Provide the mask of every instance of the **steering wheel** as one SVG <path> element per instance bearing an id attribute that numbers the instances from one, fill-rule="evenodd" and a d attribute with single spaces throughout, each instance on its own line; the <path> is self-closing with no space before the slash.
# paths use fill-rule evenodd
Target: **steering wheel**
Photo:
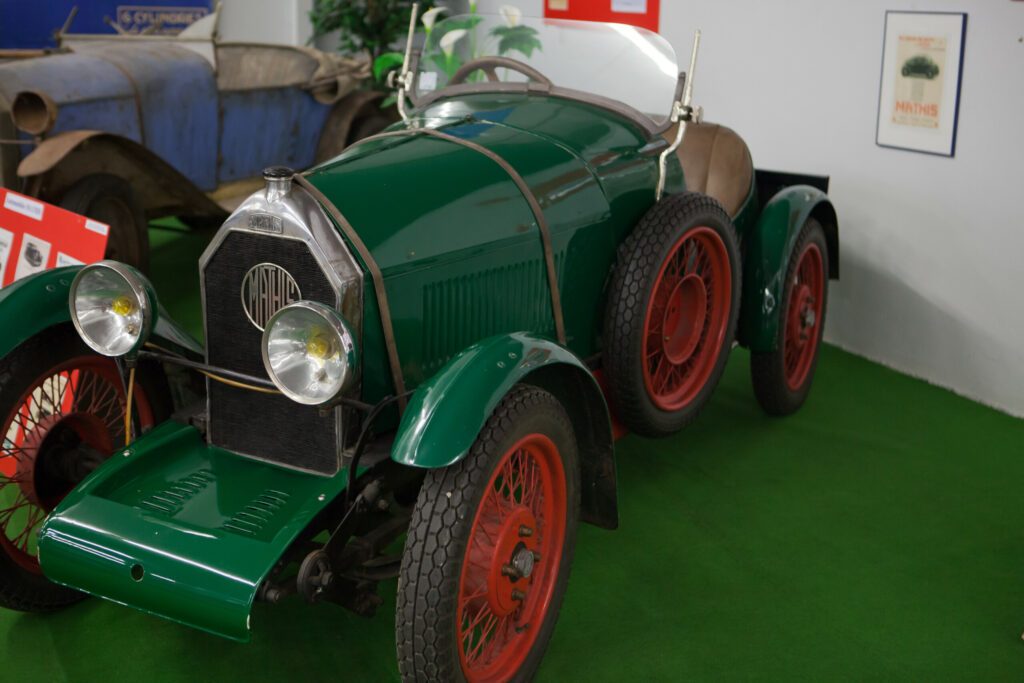
<path id="1" fill-rule="evenodd" d="M 531 66 L 517 60 L 505 57 L 493 56 L 475 59 L 465 64 L 456 71 L 448 82 L 449 86 L 464 84 L 470 74 L 478 70 L 483 70 L 490 82 L 500 82 L 495 69 L 501 67 L 515 71 L 525 76 L 529 79 L 549 87 L 553 86 L 552 81 Z"/>

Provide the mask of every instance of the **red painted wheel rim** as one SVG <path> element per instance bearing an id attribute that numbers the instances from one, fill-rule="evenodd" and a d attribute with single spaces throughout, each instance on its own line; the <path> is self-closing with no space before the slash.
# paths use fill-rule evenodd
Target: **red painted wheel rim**
<path id="1" fill-rule="evenodd" d="M 25 570 L 41 575 L 37 557 L 36 534 L 45 518 L 71 488 L 52 481 L 40 470 L 41 454 L 49 453 L 48 438 L 53 438 L 62 430 L 106 456 L 124 442 L 124 391 L 115 363 L 109 359 L 96 356 L 79 356 L 53 367 L 38 377 L 21 396 L 0 427 L 0 544 L 0 549 Z M 135 386 L 135 404 L 141 426 L 148 429 L 154 422 L 151 407 L 141 387 Z"/>
<path id="2" fill-rule="evenodd" d="M 506 680 L 523 665 L 536 639 L 555 592 L 566 534 L 567 496 L 565 472 L 557 447 L 546 435 L 535 433 L 524 437 L 505 453 L 490 480 L 474 517 L 460 579 L 457 621 L 457 634 L 461 666 L 466 679 L 472 683 Z M 534 558 L 531 570 L 524 576 L 510 571 L 526 553 Z"/>
<path id="3" fill-rule="evenodd" d="M 825 278 L 822 252 L 817 244 L 809 243 L 800 255 L 786 307 L 784 338 L 784 358 L 786 382 L 790 390 L 795 391 L 800 389 L 806 381 L 814 362 L 819 342 L 824 300 Z"/>
<path id="4" fill-rule="evenodd" d="M 656 277 L 645 315 L 642 371 L 646 390 L 654 405 L 663 411 L 677 411 L 691 403 L 708 382 L 718 361 L 728 327 L 732 297 L 732 282 L 730 262 L 726 245 L 717 232 L 707 227 L 697 227 L 685 233 L 671 249 Z"/>

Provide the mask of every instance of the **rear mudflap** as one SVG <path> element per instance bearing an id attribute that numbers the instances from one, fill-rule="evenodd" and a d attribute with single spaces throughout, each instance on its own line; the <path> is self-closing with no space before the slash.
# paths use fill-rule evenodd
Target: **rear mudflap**
<path id="1" fill-rule="evenodd" d="M 118 453 L 70 493 L 46 521 L 40 532 L 39 555 L 44 574 L 55 582 L 221 636 L 242 641 L 249 640 L 251 606 L 262 582 L 299 534 L 345 487 L 345 472 L 329 477 L 291 470 L 208 446 L 194 428 L 169 421 Z"/>

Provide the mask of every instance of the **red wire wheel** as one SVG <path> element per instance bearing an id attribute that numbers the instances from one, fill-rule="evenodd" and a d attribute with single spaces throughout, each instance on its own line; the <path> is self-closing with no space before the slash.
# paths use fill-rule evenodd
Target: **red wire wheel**
<path id="1" fill-rule="evenodd" d="M 817 243 L 809 242 L 799 256 L 785 314 L 784 349 L 785 377 L 788 387 L 793 391 L 797 391 L 804 385 L 813 366 L 821 336 L 819 328 L 823 320 L 823 310 L 825 295 L 825 272 L 823 255 Z"/>
<path id="2" fill-rule="evenodd" d="M 396 639 L 399 670 L 404 681 L 465 681 L 476 683 L 532 680 L 554 631 L 561 603 L 567 588 L 580 513 L 580 465 L 575 426 L 559 399 L 539 387 L 517 385 L 503 398 L 484 425 L 468 453 L 456 463 L 427 471 L 411 517 L 399 576 L 396 606 Z"/>
<path id="3" fill-rule="evenodd" d="M 809 394 L 815 372 L 827 310 L 828 283 L 830 270 L 829 245 L 823 226 L 815 218 L 810 218 L 805 224 L 795 244 L 783 278 L 784 289 L 780 297 L 778 326 L 775 336 L 775 348 L 770 350 L 752 350 L 750 363 L 754 393 L 763 409 L 771 415 L 780 416 L 792 414 L 802 406 Z"/>
<path id="4" fill-rule="evenodd" d="M 0 549 L 22 569 L 32 574 L 41 575 L 37 554 L 37 533 L 44 520 L 75 484 L 124 442 L 124 390 L 115 363 L 108 358 L 81 354 L 48 369 L 31 382 L 11 408 L 0 427 L 3 440 L 0 450 Z M 145 430 L 154 424 L 154 415 L 145 392 L 137 384 L 134 393 L 139 425 Z"/>
<path id="5" fill-rule="evenodd" d="M 488 484 L 473 521 L 461 574 L 457 616 L 459 653 L 463 674 L 471 683 L 485 683 L 506 680 L 508 673 L 520 669 L 531 652 L 555 590 L 566 533 L 566 479 L 561 457 L 553 441 L 543 434 L 534 433 L 523 437 L 504 454 Z"/>
<path id="6" fill-rule="evenodd" d="M 691 404 L 707 383 L 715 368 L 727 334 L 732 293 L 732 281 L 729 254 L 720 234 L 708 227 L 700 226 L 687 232 L 674 244 L 656 276 L 644 319 L 643 377 L 645 387 L 653 403 L 663 411 L 677 411 Z"/>
<path id="7" fill-rule="evenodd" d="M 630 431 L 649 437 L 669 436 L 691 423 L 712 395 L 724 371 L 738 321 L 742 275 L 738 237 L 729 216 L 717 201 L 703 194 L 691 192 L 666 196 L 648 211 L 619 248 L 608 291 L 603 334 L 602 368 L 607 378 L 612 411 Z"/>

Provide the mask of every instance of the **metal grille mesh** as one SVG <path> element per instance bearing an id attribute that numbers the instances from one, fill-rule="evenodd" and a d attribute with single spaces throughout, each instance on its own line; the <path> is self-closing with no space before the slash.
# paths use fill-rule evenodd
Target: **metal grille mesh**
<path id="1" fill-rule="evenodd" d="M 207 263 L 203 272 L 208 356 L 210 364 L 261 377 L 266 376 L 261 357 L 261 332 L 248 318 L 242 305 L 243 278 L 250 269 L 261 263 L 276 264 L 290 273 L 298 285 L 302 298 L 336 306 L 336 294 L 306 244 L 298 240 L 241 232 L 230 232 Z M 339 466 L 337 410 L 327 417 L 321 417 L 318 408 L 300 405 L 283 396 L 263 394 L 236 388 L 208 379 L 209 405 L 209 435 L 212 444 L 241 454 L 326 474 L 335 474 Z"/>

